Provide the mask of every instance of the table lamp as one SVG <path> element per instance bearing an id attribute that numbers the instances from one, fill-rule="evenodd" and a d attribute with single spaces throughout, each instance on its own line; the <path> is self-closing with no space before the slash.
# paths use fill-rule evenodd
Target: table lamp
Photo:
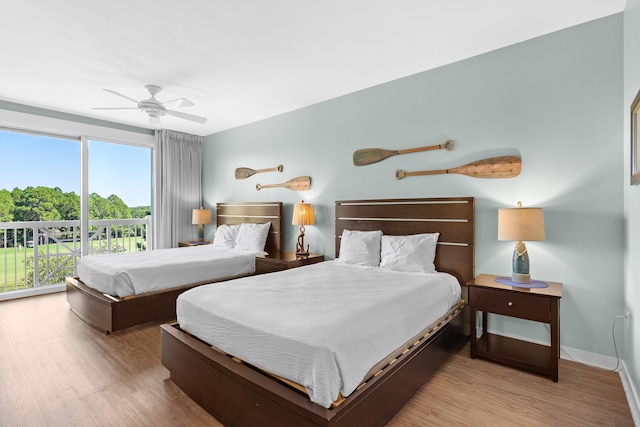
<path id="1" fill-rule="evenodd" d="M 300 233 L 297 239 L 296 250 L 296 256 L 309 256 L 309 246 L 308 244 L 305 250 L 304 243 L 304 239 L 305 225 L 314 225 L 314 212 L 311 204 L 305 204 L 303 200 L 301 203 L 296 203 L 294 206 L 292 222 L 293 225 L 300 225 Z"/>
<path id="2" fill-rule="evenodd" d="M 193 209 L 192 216 L 192 224 L 198 225 L 198 241 L 204 241 L 204 229 L 203 224 L 211 224 L 211 209 L 204 209 L 202 206 L 198 209 Z"/>
<path id="3" fill-rule="evenodd" d="M 518 207 L 514 208 L 498 209 L 498 240 L 507 240 L 516 241 L 512 263 L 512 281 L 519 283 L 531 283 L 529 261 L 527 250 L 524 241 L 545 240 L 543 211 L 542 208 L 523 208 L 521 202 L 518 202 Z"/>

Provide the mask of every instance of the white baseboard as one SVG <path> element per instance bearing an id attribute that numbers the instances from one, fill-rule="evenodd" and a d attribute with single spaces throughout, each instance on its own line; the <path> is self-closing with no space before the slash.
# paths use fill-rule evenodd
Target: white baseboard
<path id="1" fill-rule="evenodd" d="M 615 358 L 587 352 L 581 350 L 565 347 L 561 347 L 561 358 L 573 361 L 587 365 L 597 367 L 608 370 L 615 370 L 617 362 Z M 640 400 L 639 395 L 632 382 L 629 376 L 627 368 L 624 360 L 620 360 L 618 368 L 616 370 L 620 377 L 625 394 L 635 426 L 640 426 Z M 563 352 L 567 356 L 563 358 Z"/>
<path id="2" fill-rule="evenodd" d="M 640 396 L 635 388 L 633 383 L 630 379 L 626 365 L 623 360 L 621 363 L 621 368 L 619 372 L 622 383 L 627 399 L 635 426 L 640 426 Z"/>
<path id="3" fill-rule="evenodd" d="M 596 367 L 607 370 L 619 370 L 621 366 L 616 367 L 616 358 L 602 355 L 564 346 L 561 346 L 560 353 L 560 358 L 563 359 L 573 361 L 587 365 Z M 524 339 L 529 341 L 536 342 L 529 339 Z M 537 342 L 541 345 L 546 343 Z M 522 337 L 517 339 L 523 339 Z"/>
<path id="4" fill-rule="evenodd" d="M 0 293 L 0 301 L 16 299 L 32 296 L 65 291 L 66 287 L 65 283 L 61 283 L 63 284 L 50 285 L 34 288 L 24 290 L 14 291 L 8 291 Z"/>
<path id="5" fill-rule="evenodd" d="M 621 360 L 616 370 L 617 359 L 613 357 L 606 356 L 564 346 L 560 346 L 560 358 L 611 371 L 615 370 L 619 374 L 635 426 L 640 426 L 640 396 L 629 376 L 625 362 Z M 511 338 L 518 339 L 548 346 L 548 342 L 542 342 L 518 336 L 506 334 L 501 331 L 500 334 Z M 482 328 L 477 328 L 477 336 L 482 335 Z"/>

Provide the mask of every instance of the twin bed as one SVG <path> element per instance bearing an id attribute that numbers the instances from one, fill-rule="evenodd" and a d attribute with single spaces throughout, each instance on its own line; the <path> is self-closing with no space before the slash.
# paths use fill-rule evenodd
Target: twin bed
<path id="1" fill-rule="evenodd" d="M 87 262 L 78 268 L 79 278 L 66 277 L 67 299 L 71 310 L 88 324 L 106 333 L 112 332 L 152 321 L 167 321 L 175 319 L 176 298 L 179 294 L 198 285 L 227 280 L 252 274 L 255 269 L 255 256 L 263 251 L 236 250 L 207 245 L 134 253 L 87 257 L 82 260 Z M 250 202 L 246 203 L 218 203 L 216 207 L 216 226 L 247 224 L 270 224 L 263 252 L 276 253 L 282 250 L 282 225 L 283 207 L 281 202 Z"/>
<path id="2" fill-rule="evenodd" d="M 469 336 L 464 284 L 474 276 L 474 198 L 437 198 L 338 201 L 335 207 L 336 260 L 290 270 L 217 283 L 188 290 L 177 299 L 177 323 L 162 325 L 162 363 L 170 370 L 171 379 L 193 399 L 225 425 L 349 426 L 358 425 L 385 425 L 447 358 L 450 353 L 460 348 Z M 407 236 L 437 233 L 437 250 L 424 245 L 413 246 Z M 382 248 L 371 250 L 368 241 L 382 241 Z M 377 251 L 379 258 L 370 262 L 369 256 Z M 423 259 L 433 257 L 431 267 Z"/>

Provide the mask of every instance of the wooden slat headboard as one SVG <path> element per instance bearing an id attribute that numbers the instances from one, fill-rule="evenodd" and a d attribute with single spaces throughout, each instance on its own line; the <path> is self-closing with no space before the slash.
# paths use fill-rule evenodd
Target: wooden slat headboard
<path id="1" fill-rule="evenodd" d="M 232 225 L 244 223 L 265 223 L 270 222 L 271 226 L 265 247 L 265 251 L 271 254 L 283 251 L 283 202 L 229 202 L 229 203 L 216 203 L 216 225 L 227 224 Z"/>
<path id="2" fill-rule="evenodd" d="M 455 197 L 451 198 L 425 198 L 335 201 L 335 237 L 336 257 L 339 256 L 340 241 L 343 229 L 368 231 L 379 230 L 388 235 L 406 235 L 439 232 L 440 235 L 436 252 L 435 264 L 438 271 L 450 273 L 458 279 L 461 284 L 465 284 L 474 277 L 474 211 L 474 197 Z"/>

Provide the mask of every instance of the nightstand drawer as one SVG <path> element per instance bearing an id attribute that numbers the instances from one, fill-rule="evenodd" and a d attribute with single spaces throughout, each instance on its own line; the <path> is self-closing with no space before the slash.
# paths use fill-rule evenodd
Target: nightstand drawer
<path id="1" fill-rule="evenodd" d="M 490 289 L 475 288 L 472 298 L 475 302 L 476 310 L 542 322 L 547 323 L 551 322 L 551 307 L 549 298 L 528 294 Z"/>

